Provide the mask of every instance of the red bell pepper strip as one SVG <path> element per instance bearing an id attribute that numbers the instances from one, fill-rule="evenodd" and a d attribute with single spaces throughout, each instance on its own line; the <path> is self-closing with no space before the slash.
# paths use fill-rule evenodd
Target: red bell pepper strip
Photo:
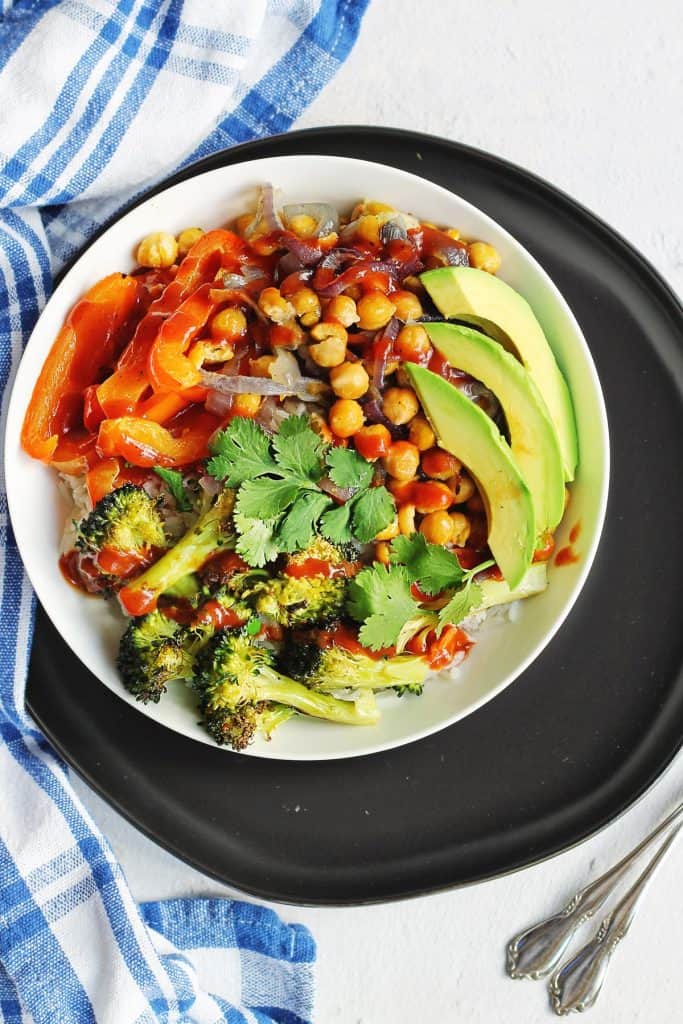
<path id="1" fill-rule="evenodd" d="M 59 437 L 57 445 L 50 459 L 50 464 L 59 472 L 69 475 L 80 475 L 97 460 L 96 443 L 96 435 L 81 429 L 69 432 Z"/>
<path id="2" fill-rule="evenodd" d="M 208 444 L 210 438 L 223 422 L 200 407 L 194 407 L 187 410 L 175 419 L 170 429 L 150 420 L 137 417 L 125 417 L 103 421 L 100 426 L 97 445 L 100 454 L 104 457 L 120 456 L 135 466 L 146 467 L 179 467 L 206 458 L 209 453 Z"/>
<path id="3" fill-rule="evenodd" d="M 96 382 L 103 369 L 111 365 L 118 354 L 122 334 L 136 307 L 140 287 L 134 278 L 117 273 L 108 276 L 92 287 L 70 312 L 51 349 L 36 382 L 23 424 L 21 438 L 24 450 L 30 455 L 47 463 L 51 460 L 62 434 L 82 425 L 83 391 Z"/>
<path id="4" fill-rule="evenodd" d="M 97 397 L 106 417 L 119 417 L 132 414 L 150 383 L 147 374 L 150 350 L 165 320 L 194 292 L 202 285 L 212 282 L 221 268 L 235 269 L 248 253 L 245 244 L 237 235 L 225 230 L 215 230 L 207 233 L 198 240 L 181 263 L 173 280 L 153 303 L 140 323 L 132 340 L 119 359 L 115 372 L 97 388 Z"/>
<path id="5" fill-rule="evenodd" d="M 186 354 L 192 344 L 220 304 L 211 298 L 212 287 L 206 283 L 184 301 L 176 311 L 165 321 L 151 346 L 147 364 L 148 378 L 156 391 L 177 391 L 198 386 L 201 381 L 200 372 Z"/>

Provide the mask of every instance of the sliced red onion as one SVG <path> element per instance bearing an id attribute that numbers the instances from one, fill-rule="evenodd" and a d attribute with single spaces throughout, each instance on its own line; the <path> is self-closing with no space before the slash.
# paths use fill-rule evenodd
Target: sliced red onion
<path id="1" fill-rule="evenodd" d="M 392 317 L 387 324 L 375 337 L 372 348 L 373 354 L 373 362 L 372 383 L 379 393 L 382 390 L 387 366 L 401 323 L 397 317 Z"/>
<path id="2" fill-rule="evenodd" d="M 380 239 L 385 245 L 394 240 L 406 240 L 408 236 L 404 219 L 400 214 L 393 218 L 385 222 L 380 229 Z"/>
<path id="3" fill-rule="evenodd" d="M 278 262 L 275 273 L 275 280 L 280 283 L 289 276 L 295 273 L 305 273 L 310 277 L 312 270 L 305 270 L 301 262 L 293 252 L 286 252 Z"/>
<path id="4" fill-rule="evenodd" d="M 297 383 L 285 384 L 266 378 L 239 375 L 229 376 L 204 370 L 200 370 L 201 381 L 204 386 L 223 395 L 248 394 L 256 394 L 266 396 L 278 396 L 294 394 L 303 400 L 316 401 L 320 399 L 322 393 L 327 390 L 327 386 L 315 379 L 302 377 Z"/>
<path id="5" fill-rule="evenodd" d="M 318 481 L 319 488 L 339 502 L 343 503 L 349 500 L 356 492 L 358 488 L 350 487 L 342 488 L 334 483 L 327 475 Z"/>
<path id="6" fill-rule="evenodd" d="M 274 207 L 274 192 L 273 187 L 269 182 L 260 187 L 256 211 L 253 219 L 244 231 L 244 236 L 248 239 L 258 232 L 269 234 L 283 229 L 283 224 Z"/>
<path id="7" fill-rule="evenodd" d="M 312 241 L 300 238 L 292 232 L 288 231 L 282 231 L 278 237 L 278 244 L 286 249 L 296 257 L 302 266 L 311 266 L 319 261 L 322 255 L 322 251 L 319 245 Z"/>
<path id="8" fill-rule="evenodd" d="M 260 309 L 256 301 L 242 288 L 212 288 L 208 294 L 212 302 L 235 302 L 239 304 L 245 305 L 252 309 L 258 318 L 265 322 L 268 322 L 267 318 Z"/>
<path id="9" fill-rule="evenodd" d="M 318 294 L 325 298 L 337 296 L 350 286 L 357 283 L 370 272 L 380 272 L 387 273 L 395 283 L 397 276 L 397 267 L 393 263 L 370 260 L 362 265 L 358 264 L 341 273 L 337 278 L 323 288 L 318 289 Z"/>
<path id="10" fill-rule="evenodd" d="M 337 247 L 325 254 L 318 265 L 320 269 L 328 269 L 336 272 L 346 263 L 352 262 L 367 258 L 367 254 L 363 253 L 358 250 L 351 248 Z"/>
<path id="11" fill-rule="evenodd" d="M 213 415 L 220 417 L 225 417 L 230 412 L 233 402 L 233 395 L 227 395 L 215 390 L 210 389 L 204 403 L 207 411 Z"/>
<path id="12" fill-rule="evenodd" d="M 267 432 L 270 434 L 276 433 L 284 420 L 288 417 L 289 413 L 283 406 L 283 405 L 275 396 L 266 397 L 255 417 L 255 421 Z"/>
<path id="13" fill-rule="evenodd" d="M 337 210 L 328 203 L 305 203 L 301 204 L 290 204 L 283 207 L 284 220 L 289 224 L 293 218 L 301 215 L 310 216 L 316 223 L 314 233 L 316 237 L 325 236 L 338 229 L 339 221 L 339 215 Z"/>
<path id="14" fill-rule="evenodd" d="M 207 495 L 214 496 L 218 494 L 223 488 L 222 482 L 209 475 L 203 475 L 198 479 L 198 484 Z"/>

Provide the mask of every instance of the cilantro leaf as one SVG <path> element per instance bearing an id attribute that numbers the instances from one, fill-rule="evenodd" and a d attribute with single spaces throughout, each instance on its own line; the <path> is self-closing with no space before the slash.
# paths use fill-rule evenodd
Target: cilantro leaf
<path id="1" fill-rule="evenodd" d="M 253 616 L 247 621 L 245 629 L 248 636 L 255 636 L 260 632 L 262 625 L 260 618 Z"/>
<path id="2" fill-rule="evenodd" d="M 234 518 L 239 535 L 236 545 L 236 550 L 251 567 L 261 567 L 278 557 L 279 549 L 274 540 L 274 536 L 278 521 L 268 523 L 256 518 L 249 518 L 236 512 Z"/>
<path id="3" fill-rule="evenodd" d="M 351 501 L 332 509 L 324 514 L 321 519 L 321 528 L 323 535 L 333 542 L 341 544 L 350 542 L 354 537 L 351 531 L 350 520 L 351 514 L 353 507 Z"/>
<path id="4" fill-rule="evenodd" d="M 176 503 L 177 507 L 180 511 L 192 511 L 192 505 L 185 488 L 183 475 L 179 471 L 160 467 L 154 467 L 154 472 L 163 480 Z"/>
<path id="5" fill-rule="evenodd" d="M 238 492 L 236 507 L 244 516 L 268 520 L 280 515 L 288 509 L 300 492 L 300 486 L 289 478 L 280 479 L 263 478 L 244 482 Z"/>
<path id="6" fill-rule="evenodd" d="M 329 476 L 333 483 L 342 488 L 348 488 L 352 487 L 362 489 L 369 487 L 373 477 L 374 470 L 372 464 L 366 460 L 354 450 L 334 447 L 327 452 L 326 463 L 329 469 Z"/>
<path id="7" fill-rule="evenodd" d="M 456 625 L 481 604 L 483 597 L 482 587 L 473 582 L 473 576 L 469 574 L 465 585 L 453 595 L 447 604 L 439 611 L 438 618 L 437 636 L 439 635 L 447 625 L 452 624 Z"/>
<path id="8" fill-rule="evenodd" d="M 266 473 L 277 472 L 277 467 L 270 452 L 270 440 L 263 430 L 252 420 L 244 417 L 235 417 L 225 430 L 216 435 L 211 446 L 213 456 L 206 465 L 208 473 L 218 479 L 224 480 L 227 486 L 236 487 L 246 480 L 250 480 Z"/>
<path id="9" fill-rule="evenodd" d="M 392 522 L 396 513 L 396 506 L 393 498 L 385 487 L 369 488 L 352 499 L 352 523 L 354 536 L 362 543 L 368 543 L 382 530 Z"/>
<path id="10" fill-rule="evenodd" d="M 420 614 L 420 607 L 411 594 L 409 576 L 404 566 L 386 566 L 376 563 L 361 571 L 348 585 L 346 609 L 352 617 L 363 624 L 359 633 L 360 642 L 372 649 L 376 650 L 394 645 L 405 623 Z"/>
<path id="11" fill-rule="evenodd" d="M 412 582 L 417 582 L 424 594 L 437 595 L 447 589 L 459 586 L 466 575 L 455 554 L 440 545 L 427 543 L 423 535 L 417 533 L 410 536 L 399 536 L 391 542 L 390 557 L 392 563 L 405 565 Z"/>
<path id="12" fill-rule="evenodd" d="M 331 499 L 321 491 L 302 491 L 282 520 L 276 532 L 276 539 L 280 550 L 289 553 L 306 548 L 312 541 L 316 524 L 321 515 L 331 504 Z"/>
<path id="13" fill-rule="evenodd" d="M 280 473 L 293 475 L 300 478 L 316 481 L 322 476 L 323 440 L 310 426 L 306 414 L 299 416 L 293 415 L 284 420 L 278 432 L 273 438 L 272 442 Z"/>

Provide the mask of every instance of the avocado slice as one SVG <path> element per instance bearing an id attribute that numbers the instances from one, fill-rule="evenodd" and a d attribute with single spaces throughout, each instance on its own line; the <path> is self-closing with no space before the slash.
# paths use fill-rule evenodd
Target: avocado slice
<path id="1" fill-rule="evenodd" d="M 482 602 L 473 610 L 473 614 L 495 606 L 498 606 L 536 595 L 546 590 L 548 583 L 546 562 L 538 562 L 531 565 L 520 582 L 516 587 L 511 588 L 506 581 L 490 578 L 482 580 L 479 584 L 482 594 Z"/>
<path id="2" fill-rule="evenodd" d="M 497 342 L 470 328 L 455 324 L 436 323 L 424 325 L 434 347 L 451 364 L 478 379 L 497 396 L 508 424 L 512 454 L 532 494 L 537 530 L 539 534 L 556 527 L 564 513 L 564 477 L 558 437 L 544 402 L 533 380 L 522 364 Z"/>
<path id="3" fill-rule="evenodd" d="M 532 560 L 536 535 L 534 511 L 530 491 L 515 462 L 509 447 L 492 420 L 473 402 L 440 376 L 415 364 L 405 362 L 404 367 L 416 391 L 441 447 L 460 459 L 477 481 L 487 508 L 488 518 L 488 545 L 505 579 L 512 588 L 519 584 Z"/>
<path id="4" fill-rule="evenodd" d="M 565 480 L 572 481 L 578 459 L 578 445 L 574 412 L 568 387 L 541 327 L 529 304 L 521 295 L 499 278 L 482 270 L 468 267 L 445 267 L 422 273 L 421 280 L 439 311 L 446 317 L 465 321 L 479 327 L 519 358 L 534 380 L 544 400 L 556 429 L 560 445 Z"/>

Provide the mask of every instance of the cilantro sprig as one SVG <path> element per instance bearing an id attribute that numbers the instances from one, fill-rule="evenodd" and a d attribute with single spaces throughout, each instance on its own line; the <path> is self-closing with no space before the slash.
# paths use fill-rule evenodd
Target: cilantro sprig
<path id="1" fill-rule="evenodd" d="M 374 650 L 403 644 L 420 629 L 431 626 L 439 636 L 447 625 L 459 623 L 482 602 L 482 588 L 474 581 L 475 575 L 494 563 L 487 561 L 469 570 L 463 569 L 454 553 L 438 545 L 427 543 L 421 534 L 396 537 L 390 545 L 390 565 L 386 567 L 377 563 L 359 573 L 349 585 L 347 611 L 357 621 L 362 623 L 359 633 L 360 642 Z M 416 583 L 420 592 L 431 599 L 443 594 L 448 599 L 439 607 L 437 601 L 420 601 L 411 588 Z"/>
<path id="2" fill-rule="evenodd" d="M 167 486 L 170 493 L 174 499 L 179 511 L 191 511 L 193 506 L 186 490 L 183 475 L 179 471 L 155 466 L 154 471 Z"/>
<path id="3" fill-rule="evenodd" d="M 262 566 L 284 552 L 289 553 L 307 548 L 317 531 L 336 544 L 355 540 L 365 544 L 391 522 L 395 514 L 395 502 L 385 487 L 372 487 L 373 466 L 354 451 L 341 448 L 328 448 L 304 416 L 289 416 L 271 439 L 253 420 L 237 417 L 215 438 L 207 468 L 209 473 L 237 492 L 234 519 L 238 535 L 237 550 L 251 566 Z M 320 485 L 326 476 L 337 487 L 349 491 L 348 500 L 338 506 Z"/>

